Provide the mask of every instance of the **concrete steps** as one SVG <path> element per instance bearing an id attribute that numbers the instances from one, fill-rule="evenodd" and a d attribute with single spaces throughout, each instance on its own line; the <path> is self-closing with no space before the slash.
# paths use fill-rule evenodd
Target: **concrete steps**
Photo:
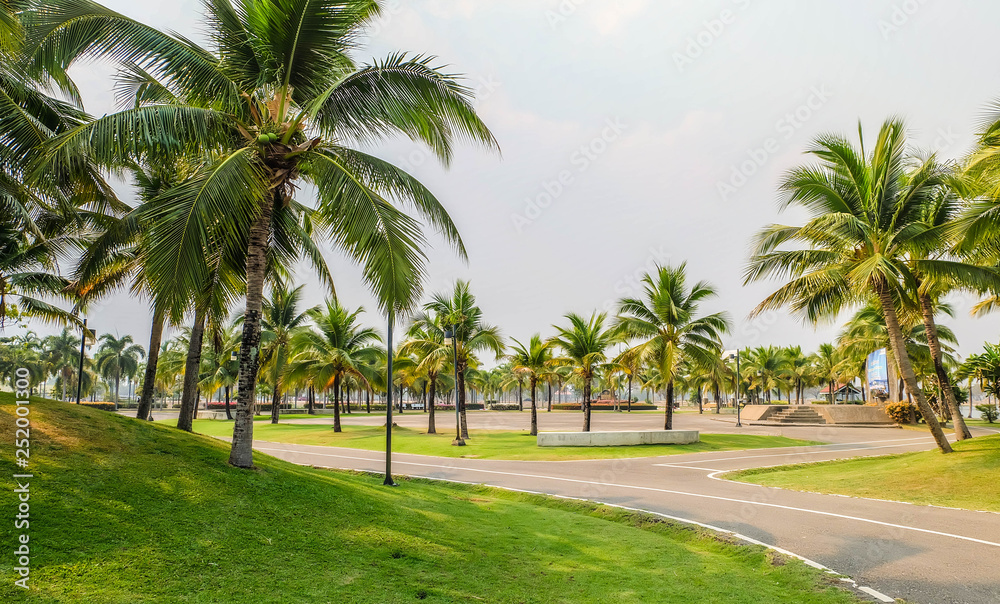
<path id="1" fill-rule="evenodd" d="M 803 424 L 826 424 L 826 419 L 814 410 L 806 407 L 797 406 L 775 412 L 768 418 L 769 422 L 788 425 Z"/>

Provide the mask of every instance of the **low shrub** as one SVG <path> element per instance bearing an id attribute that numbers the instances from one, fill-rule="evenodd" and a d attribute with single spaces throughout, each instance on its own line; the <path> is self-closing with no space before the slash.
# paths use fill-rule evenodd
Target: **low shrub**
<path id="1" fill-rule="evenodd" d="M 903 424 L 911 423 L 911 415 L 916 418 L 917 424 L 923 419 L 919 409 L 916 405 L 905 401 L 899 402 L 891 402 L 886 405 L 885 410 L 886 414 L 896 423 Z"/>
<path id="2" fill-rule="evenodd" d="M 988 405 L 984 404 L 982 405 L 977 405 L 976 408 L 982 414 L 982 418 L 988 421 L 988 423 L 994 423 L 1000 416 L 997 405 Z"/>
<path id="3" fill-rule="evenodd" d="M 490 407 L 490 410 L 497 411 L 518 411 L 522 408 L 517 404 L 511 403 L 504 403 L 502 404 L 495 404 Z M 530 402 L 525 404 L 526 408 L 530 408 Z M 536 405 L 541 406 L 537 403 L 536 401 Z"/>
<path id="4" fill-rule="evenodd" d="M 115 411 L 116 409 L 115 404 L 110 402 L 91 402 L 81 401 L 80 404 L 86 406 L 90 408 L 98 409 L 108 411 Z"/>

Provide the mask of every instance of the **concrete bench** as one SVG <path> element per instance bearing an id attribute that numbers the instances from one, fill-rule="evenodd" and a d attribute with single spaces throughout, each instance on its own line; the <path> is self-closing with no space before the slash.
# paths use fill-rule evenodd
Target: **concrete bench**
<path id="1" fill-rule="evenodd" d="M 557 432 L 540 432 L 537 436 L 537 445 L 541 447 L 548 446 L 617 446 L 663 444 L 691 444 L 699 441 L 699 432 L 690 430 L 654 431 Z"/>

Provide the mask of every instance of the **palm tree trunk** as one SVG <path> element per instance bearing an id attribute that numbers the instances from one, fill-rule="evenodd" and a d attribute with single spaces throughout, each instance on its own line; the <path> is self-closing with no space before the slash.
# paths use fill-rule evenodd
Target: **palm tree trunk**
<path id="1" fill-rule="evenodd" d="M 334 393 L 334 432 L 337 433 L 342 432 L 340 417 L 340 406 L 339 402 L 340 388 L 340 382 L 341 378 L 339 374 L 334 377 L 333 389 Z"/>
<path id="2" fill-rule="evenodd" d="M 228 384 L 224 387 L 225 395 L 225 409 L 227 420 L 232 420 L 233 418 L 231 413 L 230 400 L 231 388 Z"/>
<path id="3" fill-rule="evenodd" d="M 584 422 L 583 431 L 588 433 L 591 429 L 591 419 L 590 396 L 591 387 L 590 378 L 584 378 L 582 407 L 584 415 Z"/>
<path id="4" fill-rule="evenodd" d="M 702 396 L 703 394 L 701 384 L 697 388 L 698 406 L 699 410 L 699 414 L 703 414 L 703 403 Z"/>
<path id="5" fill-rule="evenodd" d="M 436 377 L 437 379 L 437 373 L 429 373 L 429 383 L 427 408 L 428 416 L 428 425 L 427 434 L 436 434 L 435 415 Z"/>
<path id="6" fill-rule="evenodd" d="M 673 409 L 674 393 L 674 383 L 672 379 L 667 382 L 666 393 L 665 429 L 666 430 L 672 430 Z"/>
<path id="7" fill-rule="evenodd" d="M 279 413 L 282 393 L 277 382 L 277 376 L 275 376 L 276 383 L 275 384 L 272 393 L 272 403 L 270 424 L 279 424 Z"/>
<path id="8" fill-rule="evenodd" d="M 530 383 L 531 405 L 531 420 L 530 435 L 537 436 L 538 432 L 536 398 L 536 390 L 537 380 L 532 376 Z"/>
<path id="9" fill-rule="evenodd" d="M 552 412 L 552 382 L 548 380 L 547 387 L 547 412 Z"/>
<path id="10" fill-rule="evenodd" d="M 922 391 L 918 388 L 915 374 L 906 349 L 893 300 L 887 284 L 881 282 L 874 288 L 881 303 L 891 346 L 899 366 L 908 391 L 916 398 L 918 406 L 939 448 L 945 453 L 951 453 L 952 449 L 933 411 L 927 402 Z"/>
<path id="11" fill-rule="evenodd" d="M 630 373 L 628 380 L 628 393 L 627 410 L 630 414 L 631 411 L 632 397 L 632 376 Z"/>
<path id="12" fill-rule="evenodd" d="M 370 387 L 366 387 L 366 411 L 369 415 L 371 413 L 371 409 L 372 391 Z"/>
<path id="13" fill-rule="evenodd" d="M 465 366 L 464 362 L 460 364 L 460 369 L 458 373 L 458 383 L 456 386 L 456 404 L 459 405 L 461 422 L 461 434 L 463 440 L 469 438 L 465 401 Z"/>
<path id="14" fill-rule="evenodd" d="M 314 387 L 310 384 L 307 389 L 307 415 L 315 415 L 314 403 L 315 405 L 314 391 Z"/>
<path id="15" fill-rule="evenodd" d="M 935 369 L 938 384 L 945 402 L 952 415 L 954 423 L 954 430 L 957 440 L 963 440 L 972 438 L 971 433 L 964 421 L 949 378 L 942 362 L 942 355 L 930 296 L 925 293 L 918 293 L 926 334 Z"/>
<path id="16" fill-rule="evenodd" d="M 199 306 L 196 310 L 191 333 L 185 367 L 181 405 L 178 419 L 177 428 L 187 431 L 192 431 L 192 421 L 195 414 L 199 396 L 198 383 L 203 336 L 206 318 L 206 312 Z"/>

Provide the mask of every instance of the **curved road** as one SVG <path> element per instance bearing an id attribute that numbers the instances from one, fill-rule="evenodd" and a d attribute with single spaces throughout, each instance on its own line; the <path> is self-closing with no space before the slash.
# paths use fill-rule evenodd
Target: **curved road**
<path id="1" fill-rule="evenodd" d="M 822 446 L 703 453 L 647 458 L 577 461 L 514 461 L 444 458 L 394 453 L 393 470 L 399 474 L 474 483 L 584 499 L 635 508 L 718 527 L 817 562 L 887 596 L 922 603 L 1000 603 L 1000 581 L 993 570 L 1000 559 L 1000 514 L 801 492 L 721 480 L 714 475 L 729 470 L 930 449 L 935 445 L 930 437 L 919 432 L 887 428 L 776 427 L 752 426 L 737 429 L 729 416 L 679 414 L 674 427 L 705 432 L 775 434 L 830 443 Z M 297 463 L 333 468 L 383 472 L 384 456 L 378 452 L 257 441 L 257 450 Z M 663 424 L 659 414 L 595 414 L 596 429 L 655 429 Z M 469 414 L 470 429 L 509 429 L 527 429 L 527 414 L 478 412 Z M 541 430 L 579 429 L 580 415 L 571 413 L 540 414 Z M 425 426 L 426 415 L 409 413 L 394 418 L 399 425 Z M 344 423 L 385 424 L 382 416 L 345 415 Z M 326 418 L 288 418 L 290 422 L 331 422 Z"/>

